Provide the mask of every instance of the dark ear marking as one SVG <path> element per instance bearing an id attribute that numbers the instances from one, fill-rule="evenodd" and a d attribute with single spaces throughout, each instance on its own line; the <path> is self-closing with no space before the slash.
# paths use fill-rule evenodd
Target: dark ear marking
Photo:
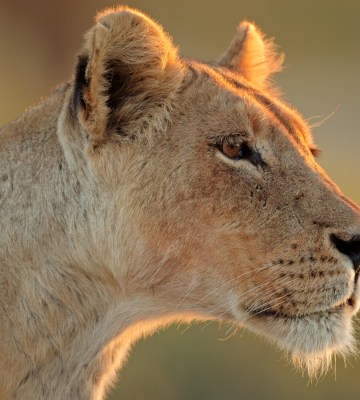
<path id="1" fill-rule="evenodd" d="M 131 104 L 131 102 L 141 103 L 144 110 L 148 104 L 150 104 L 154 96 L 149 92 L 148 94 L 144 93 L 146 90 L 146 72 L 145 74 L 139 71 L 135 73 L 133 68 L 125 63 L 118 59 L 115 59 L 107 61 L 105 70 L 107 71 L 104 76 L 108 86 L 106 94 L 107 94 L 106 105 L 109 110 L 107 125 L 107 128 L 121 133 L 121 127 L 125 120 L 129 118 L 128 111 L 126 111 L 126 104 Z"/>
<path id="2" fill-rule="evenodd" d="M 106 104 L 110 111 L 108 122 L 108 128 L 112 129 L 116 129 L 121 121 L 118 121 L 115 116 L 115 111 L 123 106 L 130 96 L 136 94 L 131 92 L 136 88 L 132 78 L 131 69 L 119 60 L 111 60 L 107 62 L 106 69 L 105 79 L 108 83 L 107 98 Z"/>
<path id="3" fill-rule="evenodd" d="M 83 93 L 85 88 L 88 88 L 89 82 L 86 76 L 86 69 L 90 58 L 86 55 L 81 55 L 78 59 L 78 63 L 76 69 L 74 86 L 73 101 L 73 107 L 74 115 L 79 105 L 85 109 L 86 105 Z"/>

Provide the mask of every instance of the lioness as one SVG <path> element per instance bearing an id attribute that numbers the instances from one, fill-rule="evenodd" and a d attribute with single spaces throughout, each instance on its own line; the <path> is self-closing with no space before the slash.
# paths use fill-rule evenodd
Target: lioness
<path id="1" fill-rule="evenodd" d="M 132 344 L 140 336 L 173 321 L 223 319 L 246 326 L 276 342 L 311 373 L 328 365 L 334 353 L 345 354 L 353 349 L 351 321 L 359 307 L 360 209 L 344 196 L 315 161 L 317 151 L 308 128 L 301 116 L 277 97 L 269 78 L 280 69 L 282 59 L 254 25 L 243 21 L 225 54 L 212 66 L 180 58 L 168 35 L 160 26 L 139 11 L 123 7 L 98 14 L 96 25 L 86 34 L 73 80 L 56 90 L 51 97 L 0 130 L 0 327 L 0 399 L 101 399 Z"/>

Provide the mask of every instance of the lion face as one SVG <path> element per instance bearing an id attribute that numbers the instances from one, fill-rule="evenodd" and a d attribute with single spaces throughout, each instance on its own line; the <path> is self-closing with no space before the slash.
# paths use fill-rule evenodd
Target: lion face
<path id="1" fill-rule="evenodd" d="M 360 215 L 358 207 L 346 198 L 316 162 L 316 151 L 308 127 L 300 115 L 275 96 L 268 82 L 269 75 L 279 69 L 280 61 L 271 50 L 271 46 L 253 25 L 243 22 L 228 50 L 214 66 L 181 60 L 162 29 L 141 14 L 123 8 L 117 13 L 103 16 L 89 34 L 78 69 L 67 124 L 85 134 L 88 163 L 100 181 L 118 216 L 107 233 L 120 248 L 124 240 L 133 243 L 127 251 L 117 252 L 110 263 L 117 276 L 127 280 L 130 293 L 145 292 L 157 300 L 160 314 L 191 315 L 197 318 L 223 319 L 244 325 L 278 343 L 311 371 L 326 364 L 334 352 L 346 352 L 352 348 L 351 318 L 359 308 Z M 121 53 L 122 41 L 126 41 L 126 54 Z"/>
<path id="2" fill-rule="evenodd" d="M 277 341 L 296 356 L 311 355 L 311 363 L 330 349 L 345 349 L 351 346 L 350 320 L 359 308 L 358 266 L 350 248 L 358 248 L 359 217 L 357 208 L 345 198 L 316 162 L 308 128 L 300 117 L 277 100 L 267 96 L 241 82 L 228 80 L 225 72 L 193 64 L 193 84 L 180 95 L 178 101 L 181 106 L 173 115 L 173 123 L 166 134 L 155 138 L 140 156 L 147 163 L 139 173 L 134 204 L 147 204 L 139 210 L 142 236 L 160 259 L 172 249 L 172 257 L 158 274 L 155 289 L 161 291 L 162 287 L 186 309 L 204 313 L 212 317 L 235 320 Z M 270 112 L 268 104 L 275 110 Z"/>

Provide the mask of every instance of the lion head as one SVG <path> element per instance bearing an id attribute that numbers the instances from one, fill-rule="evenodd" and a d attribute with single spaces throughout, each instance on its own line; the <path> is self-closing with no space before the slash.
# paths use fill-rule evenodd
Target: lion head
<path id="1" fill-rule="evenodd" d="M 88 253 L 113 273 L 125 297 L 134 299 L 134 309 L 142 309 L 142 319 L 158 318 L 223 319 L 243 325 L 277 343 L 311 372 L 326 366 L 334 353 L 347 353 L 353 346 L 351 320 L 359 308 L 360 218 L 359 208 L 342 194 L 316 161 L 317 150 L 306 122 L 297 112 L 280 98 L 271 83 L 272 74 L 280 70 L 282 57 L 275 54 L 273 44 L 251 23 L 241 22 L 228 49 L 216 63 L 207 64 L 181 58 L 169 37 L 160 26 L 142 13 L 124 7 L 99 14 L 96 24 L 88 33 L 81 51 L 74 81 L 67 93 L 58 128 L 58 133 L 68 164 L 82 171 L 96 202 L 88 209 L 91 237 L 88 243 Z"/>

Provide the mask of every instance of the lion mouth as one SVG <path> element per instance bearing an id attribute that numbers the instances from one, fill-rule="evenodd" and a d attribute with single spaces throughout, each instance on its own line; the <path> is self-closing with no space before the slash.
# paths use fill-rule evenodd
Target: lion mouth
<path id="1" fill-rule="evenodd" d="M 358 284 L 360 272 L 360 265 L 358 265 L 355 272 L 354 283 L 354 287 L 353 292 L 349 299 L 348 298 L 346 304 L 355 309 L 359 306 L 358 305 L 359 302 L 357 298 L 356 293 L 358 290 L 359 282 Z"/>
<path id="2" fill-rule="evenodd" d="M 354 282 L 355 286 L 358 284 L 358 281 L 360 273 L 360 263 L 357 267 L 357 268 L 355 272 Z"/>
<path id="3" fill-rule="evenodd" d="M 354 315 L 358 310 L 360 305 L 359 296 L 359 286 L 360 264 L 355 271 L 354 281 L 354 285 L 353 290 L 351 295 L 343 301 L 331 307 L 309 312 L 303 312 L 292 314 L 288 314 L 282 311 L 273 309 L 272 307 L 264 305 L 265 306 L 259 306 L 255 308 L 250 308 L 246 309 L 246 313 L 253 318 L 267 318 L 287 320 L 298 320 L 303 318 L 319 316 L 319 315 L 324 316 L 328 315 L 344 310 L 345 308 L 350 311 L 350 314 Z"/>
<path id="4" fill-rule="evenodd" d="M 286 320 L 299 320 L 305 318 L 309 318 L 319 316 L 319 315 L 324 316 L 339 312 L 347 307 L 355 307 L 356 302 L 355 298 L 351 297 L 346 301 L 331 308 L 312 312 L 302 313 L 298 313 L 293 315 L 282 312 L 268 308 L 251 310 L 247 310 L 248 316 L 255 318 L 268 318 Z"/>

